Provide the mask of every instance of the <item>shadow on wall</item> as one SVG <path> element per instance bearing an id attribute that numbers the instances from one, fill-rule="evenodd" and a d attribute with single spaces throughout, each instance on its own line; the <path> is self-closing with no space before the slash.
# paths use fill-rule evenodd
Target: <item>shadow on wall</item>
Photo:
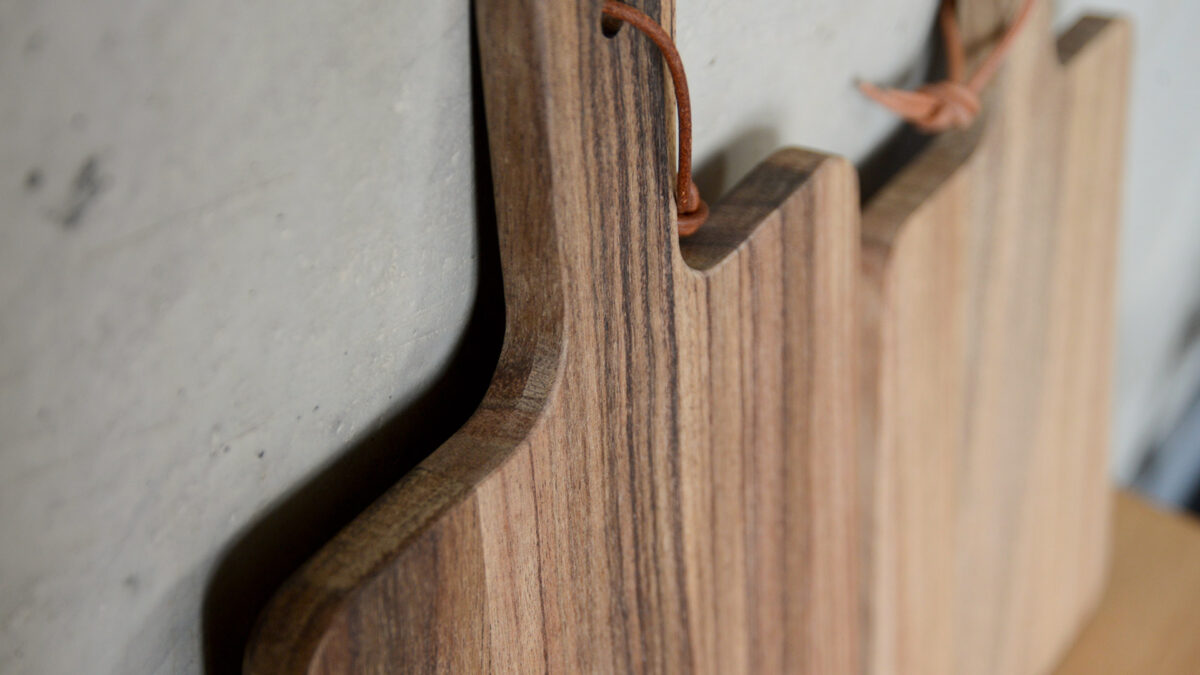
<path id="1" fill-rule="evenodd" d="M 701 194 L 713 205 L 726 192 L 739 182 L 742 176 L 731 176 L 731 167 L 753 167 L 780 148 L 781 141 L 778 129 L 767 126 L 752 126 L 741 131 L 717 153 L 695 167 L 693 175 L 694 181 Z"/>
<path id="2" fill-rule="evenodd" d="M 865 204 L 870 201 L 881 188 L 906 165 L 908 164 L 927 147 L 932 137 L 925 135 L 906 124 L 901 126 L 894 132 L 876 149 L 858 165 L 861 203 Z"/>
<path id="3" fill-rule="evenodd" d="M 730 178 L 729 166 L 753 166 L 781 147 L 778 130 L 767 127 L 752 127 L 738 134 L 730 144 L 695 168 L 694 180 L 701 193 L 711 199 L 725 192 L 740 180 L 741 176 Z M 927 147 L 932 137 L 922 134 L 909 125 L 901 125 L 880 146 L 858 165 L 861 199 L 864 204 L 903 167 L 909 163 Z M 744 161 L 748 156 L 752 161 Z"/>
<path id="4" fill-rule="evenodd" d="M 718 152 L 694 167 L 694 181 L 702 194 L 713 204 L 745 176 L 729 174 L 741 167 L 753 167 L 784 146 L 778 128 L 762 125 L 753 125 L 742 130 Z M 909 124 L 899 124 L 895 130 L 857 166 L 859 177 L 861 201 L 864 205 L 894 176 L 928 146 L 933 137 L 919 132 Z M 929 80 L 945 77 L 945 54 L 939 47 L 935 52 L 926 75 Z M 814 148 L 818 151 L 827 151 L 822 148 Z"/>
<path id="5" fill-rule="evenodd" d="M 464 424 L 482 399 L 498 360 L 504 329 L 504 311 L 496 224 L 477 48 L 471 31 L 472 85 L 479 264 L 475 305 L 467 326 L 444 372 L 415 402 L 343 451 L 335 462 L 305 484 L 301 485 L 249 526 L 225 550 L 205 588 L 202 613 L 202 643 L 205 672 L 214 675 L 241 672 L 243 655 L 258 616 L 277 588 L 313 554 L 419 462 L 428 456 Z"/>

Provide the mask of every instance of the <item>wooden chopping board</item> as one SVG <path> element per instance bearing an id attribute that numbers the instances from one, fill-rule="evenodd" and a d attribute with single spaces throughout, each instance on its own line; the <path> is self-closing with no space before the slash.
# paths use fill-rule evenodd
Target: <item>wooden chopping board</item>
<path id="1" fill-rule="evenodd" d="M 246 670 L 253 673 L 466 672 L 857 672 L 861 667 L 861 579 L 855 414 L 856 286 L 860 269 L 856 173 L 846 161 L 799 151 L 782 151 L 752 173 L 713 213 L 703 231 L 680 248 L 673 220 L 670 128 L 661 57 L 645 37 L 627 26 L 611 39 L 601 34 L 601 3 L 480 0 L 476 3 L 506 297 L 508 332 L 489 395 L 466 426 L 354 522 L 288 581 L 265 611 L 247 654 Z M 666 0 L 640 6 L 671 27 L 674 7 Z"/>
<path id="2" fill-rule="evenodd" d="M 669 113 L 658 53 L 628 27 L 610 40 L 599 33 L 600 3 L 478 1 L 477 8 L 508 310 L 506 343 L 491 391 L 470 423 L 302 568 L 268 606 L 247 655 L 248 672 L 594 671 L 1033 673 L 1047 670 L 1097 597 L 1103 575 L 1108 525 L 1105 477 L 1112 328 L 1112 283 L 1129 31 L 1119 23 L 1087 19 L 1054 45 L 1044 5 L 1013 51 L 987 103 L 989 117 L 970 131 L 941 137 L 872 199 L 863 215 L 860 268 L 855 174 L 843 161 L 793 150 L 774 156 L 721 203 L 700 235 L 678 246 L 671 215 Z M 981 0 L 960 7 L 968 45 L 984 43 L 1013 14 L 1013 2 Z M 670 0 L 640 6 L 672 25 Z"/>
<path id="3" fill-rule="evenodd" d="M 944 135 L 870 200 L 863 213 L 863 470 L 869 477 L 869 662 L 871 672 L 929 675 L 971 673 L 1047 673 L 1098 600 L 1105 574 L 1110 527 L 1107 464 L 1114 321 L 1113 296 L 1129 45 L 1129 28 L 1120 22 L 1086 17 L 1055 43 L 1050 34 L 1050 3 L 1041 1 L 985 102 L 987 118 L 969 131 Z M 1017 0 L 959 2 L 967 46 L 984 44 L 1015 14 Z"/>

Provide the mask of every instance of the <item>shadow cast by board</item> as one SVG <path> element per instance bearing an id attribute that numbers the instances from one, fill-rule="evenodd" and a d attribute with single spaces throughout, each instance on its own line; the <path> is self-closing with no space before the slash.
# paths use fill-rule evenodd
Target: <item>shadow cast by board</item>
<path id="1" fill-rule="evenodd" d="M 202 608 L 202 644 L 205 673 L 216 675 L 241 672 L 243 655 L 257 618 L 278 587 L 313 554 L 419 462 L 429 455 L 464 424 L 484 395 L 498 359 L 504 331 L 504 307 L 494 205 L 477 49 L 471 30 L 472 87 L 478 260 L 475 306 L 447 367 L 415 401 L 342 451 L 332 463 L 270 508 L 228 545 L 206 584 Z"/>

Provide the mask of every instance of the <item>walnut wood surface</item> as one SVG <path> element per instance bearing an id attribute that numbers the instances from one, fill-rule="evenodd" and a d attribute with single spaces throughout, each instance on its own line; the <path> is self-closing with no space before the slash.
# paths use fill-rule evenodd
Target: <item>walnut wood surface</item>
<path id="1" fill-rule="evenodd" d="M 505 345 L 490 393 L 468 424 L 305 565 L 277 594 L 260 621 L 245 662 L 251 673 L 476 672 L 858 672 L 862 665 L 861 583 L 854 370 L 859 238 L 856 176 L 846 161 L 794 150 L 777 153 L 713 210 L 709 224 L 680 250 L 671 213 L 669 110 L 660 57 L 645 38 L 627 27 L 610 40 L 600 32 L 600 1 L 477 0 L 478 22 L 496 191 L 508 319 Z M 672 6 L 641 6 L 672 26 Z"/>
<path id="2" fill-rule="evenodd" d="M 862 469 L 869 477 L 869 669 L 879 674 L 1047 673 L 1098 599 L 1105 571 L 1110 506 L 1106 477 L 1113 339 L 1113 297 L 1129 32 L 1120 22 L 1086 18 L 1055 44 L 1049 37 L 1050 3 L 1042 2 L 986 99 L 986 118 L 969 131 L 943 135 L 874 197 L 863 212 Z M 1014 9 L 1015 2 L 960 2 L 968 45 L 995 35 Z"/>
<path id="3" fill-rule="evenodd" d="M 1116 499 L 1112 568 L 1109 582 L 1097 610 L 1056 670 L 1054 675 L 1125 675 L 1139 673 L 1158 675 L 1194 675 L 1200 668 L 1200 554 L 1200 523 L 1191 516 L 1164 512 L 1130 494 L 1122 493 Z"/>

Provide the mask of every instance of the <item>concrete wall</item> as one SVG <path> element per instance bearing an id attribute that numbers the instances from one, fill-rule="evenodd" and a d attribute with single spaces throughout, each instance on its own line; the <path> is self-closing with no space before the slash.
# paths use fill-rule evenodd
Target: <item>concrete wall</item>
<path id="1" fill-rule="evenodd" d="M 198 670 L 200 604 L 213 564 L 236 533 L 382 419 L 407 406 L 443 369 L 470 312 L 474 295 L 476 243 L 468 21 L 465 2 L 296 2 L 8 0 L 0 4 L 0 599 L 0 672 L 8 674 L 186 672 Z"/>
<path id="2" fill-rule="evenodd" d="M 210 636 L 245 632 L 248 610 L 276 578 L 470 411 L 494 355 L 497 318 L 471 314 L 479 294 L 495 305 L 495 260 L 487 260 L 487 202 L 474 133 L 468 3 L 360 0 L 337 3 L 4 0 L 0 10 L 0 673 L 188 673 L 231 664 L 237 645 Z M 712 191 L 728 185 L 777 145 L 803 144 L 863 159 L 894 127 L 893 120 L 853 91 L 854 77 L 894 82 L 921 76 L 936 0 L 757 0 L 680 2 L 678 35 L 694 91 L 701 180 Z M 1200 132 L 1196 73 L 1200 54 L 1187 30 L 1200 24 L 1195 3 L 1157 0 L 1123 8 L 1141 17 L 1125 242 L 1118 430 L 1120 475 L 1129 476 L 1139 447 L 1169 418 L 1169 393 L 1193 383 L 1185 335 L 1200 286 Z"/>

